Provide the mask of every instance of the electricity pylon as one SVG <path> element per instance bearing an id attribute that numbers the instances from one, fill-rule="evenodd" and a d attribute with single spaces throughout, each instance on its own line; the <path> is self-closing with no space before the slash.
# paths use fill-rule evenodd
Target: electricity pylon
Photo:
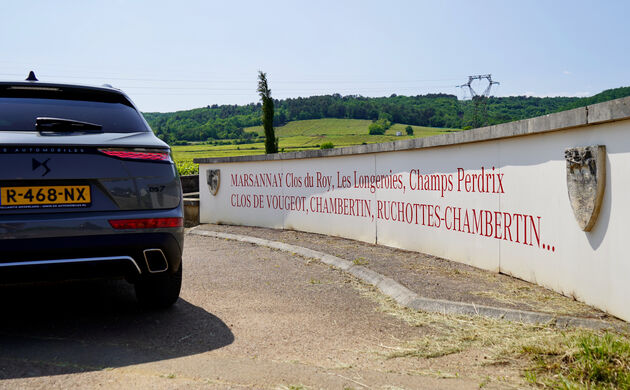
<path id="1" fill-rule="evenodd" d="M 488 116 L 487 113 L 487 101 L 492 85 L 497 85 L 501 83 L 492 80 L 491 74 L 484 75 L 478 75 L 468 76 L 468 82 L 457 87 L 468 88 L 473 102 L 473 127 L 475 128 L 480 127 L 486 124 Z M 482 80 L 485 79 L 488 81 L 488 85 L 482 94 L 478 94 L 472 87 L 472 82 L 475 80 Z"/>

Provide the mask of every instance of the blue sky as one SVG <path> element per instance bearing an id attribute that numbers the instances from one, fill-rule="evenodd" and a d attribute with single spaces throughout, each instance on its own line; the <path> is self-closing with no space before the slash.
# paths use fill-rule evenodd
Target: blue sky
<path id="1" fill-rule="evenodd" d="M 626 1 L 365 1 L 133 1 L 0 1 L 0 54 L 0 80 L 20 80 L 32 69 L 42 81 L 60 81 L 87 84 L 109 83 L 126 91 L 142 111 L 173 111 L 215 104 L 244 104 L 257 101 L 256 80 L 258 69 L 267 72 L 273 97 L 280 98 L 336 93 L 368 96 L 413 95 L 440 92 L 462 95 L 462 90 L 454 86 L 465 83 L 468 75 L 489 73 L 502 84 L 492 91 L 497 96 L 522 95 L 545 96 L 588 96 L 609 88 L 630 85 L 630 46 L 627 29 L 630 2 Z M 476 84 L 476 90 L 483 90 L 486 85 Z"/>

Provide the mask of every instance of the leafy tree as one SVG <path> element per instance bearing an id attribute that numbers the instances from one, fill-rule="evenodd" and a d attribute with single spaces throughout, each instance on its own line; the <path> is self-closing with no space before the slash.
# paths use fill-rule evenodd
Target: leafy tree
<path id="1" fill-rule="evenodd" d="M 408 125 L 407 125 L 405 129 L 407 135 L 413 135 L 413 131 L 414 133 L 412 126 Z"/>
<path id="2" fill-rule="evenodd" d="M 385 130 L 382 125 L 379 124 L 375 122 L 369 125 L 369 134 L 372 135 L 383 135 L 385 132 Z"/>
<path id="3" fill-rule="evenodd" d="M 390 115 L 388 114 L 381 114 L 379 119 L 370 124 L 369 128 L 369 134 L 372 135 L 383 135 L 387 129 L 391 128 L 391 124 L 390 120 L 386 119 Z"/>
<path id="4" fill-rule="evenodd" d="M 262 119 L 265 136 L 265 150 L 267 154 L 278 153 L 278 140 L 275 136 L 273 125 L 274 113 L 274 103 L 271 97 L 271 91 L 268 86 L 266 74 L 259 70 L 258 80 L 259 78 L 257 92 L 259 92 L 262 102 Z"/>
<path id="5" fill-rule="evenodd" d="M 380 112 L 379 115 L 378 119 L 381 120 L 385 120 L 391 122 L 393 121 L 393 116 L 390 114 L 386 112 Z M 393 97 L 397 96 L 394 93 Z"/>
<path id="6" fill-rule="evenodd" d="M 432 94 L 412 96 L 400 96 L 369 98 L 358 95 L 342 96 L 338 94 L 293 98 L 271 101 L 274 105 L 273 126 L 279 126 L 291 121 L 304 119 L 337 118 L 359 119 L 376 121 L 371 130 L 379 134 L 386 130 L 385 121 L 378 123 L 379 119 L 407 125 L 456 128 L 468 128 L 473 125 L 474 118 L 473 101 L 459 101 L 456 96 L 445 94 Z M 165 113 L 147 113 L 143 114 L 157 135 L 169 143 L 180 140 L 208 142 L 220 142 L 225 139 L 248 139 L 257 138 L 257 134 L 242 129 L 263 124 L 263 115 L 262 104 L 258 102 L 245 105 L 220 105 L 212 104 L 193 110 Z M 630 96 L 630 87 L 624 87 L 604 91 L 594 96 L 585 98 L 565 97 L 542 98 L 525 96 L 491 97 L 487 98 L 488 125 L 496 124 L 539 116 L 621 97 Z"/>

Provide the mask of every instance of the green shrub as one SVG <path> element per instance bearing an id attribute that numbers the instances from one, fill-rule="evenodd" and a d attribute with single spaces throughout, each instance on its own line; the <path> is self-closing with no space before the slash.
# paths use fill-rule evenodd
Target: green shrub
<path id="1" fill-rule="evenodd" d="M 385 131 L 390 128 L 392 124 L 390 120 L 389 120 L 385 117 L 381 117 L 381 118 L 373 122 L 369 127 L 369 134 L 372 135 L 381 135 L 385 134 Z"/>
<path id="2" fill-rule="evenodd" d="M 334 148 L 334 144 L 331 142 L 325 142 L 321 144 L 320 149 L 330 149 Z"/>
<path id="3" fill-rule="evenodd" d="M 385 132 L 385 130 L 382 125 L 379 124 L 375 122 L 369 125 L 369 134 L 372 135 L 383 135 Z"/>
<path id="4" fill-rule="evenodd" d="M 180 176 L 189 175 L 197 175 L 198 173 L 198 164 L 194 163 L 191 161 L 176 161 L 176 166 Z"/>

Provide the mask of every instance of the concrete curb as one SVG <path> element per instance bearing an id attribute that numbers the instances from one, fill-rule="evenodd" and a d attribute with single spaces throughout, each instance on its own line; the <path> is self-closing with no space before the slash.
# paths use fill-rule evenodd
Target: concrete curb
<path id="1" fill-rule="evenodd" d="M 306 258 L 315 259 L 349 273 L 365 282 L 378 288 L 382 293 L 395 300 L 398 304 L 412 309 L 445 314 L 479 316 L 526 323 L 552 323 L 559 327 L 565 327 L 574 326 L 592 329 L 613 329 L 621 331 L 627 331 L 619 326 L 595 319 L 561 316 L 543 313 L 502 308 L 422 297 L 395 281 L 369 269 L 332 255 L 302 247 L 245 235 L 224 233 L 199 229 L 195 227 L 188 230 L 187 234 L 232 240 L 254 244 L 296 254 Z"/>

